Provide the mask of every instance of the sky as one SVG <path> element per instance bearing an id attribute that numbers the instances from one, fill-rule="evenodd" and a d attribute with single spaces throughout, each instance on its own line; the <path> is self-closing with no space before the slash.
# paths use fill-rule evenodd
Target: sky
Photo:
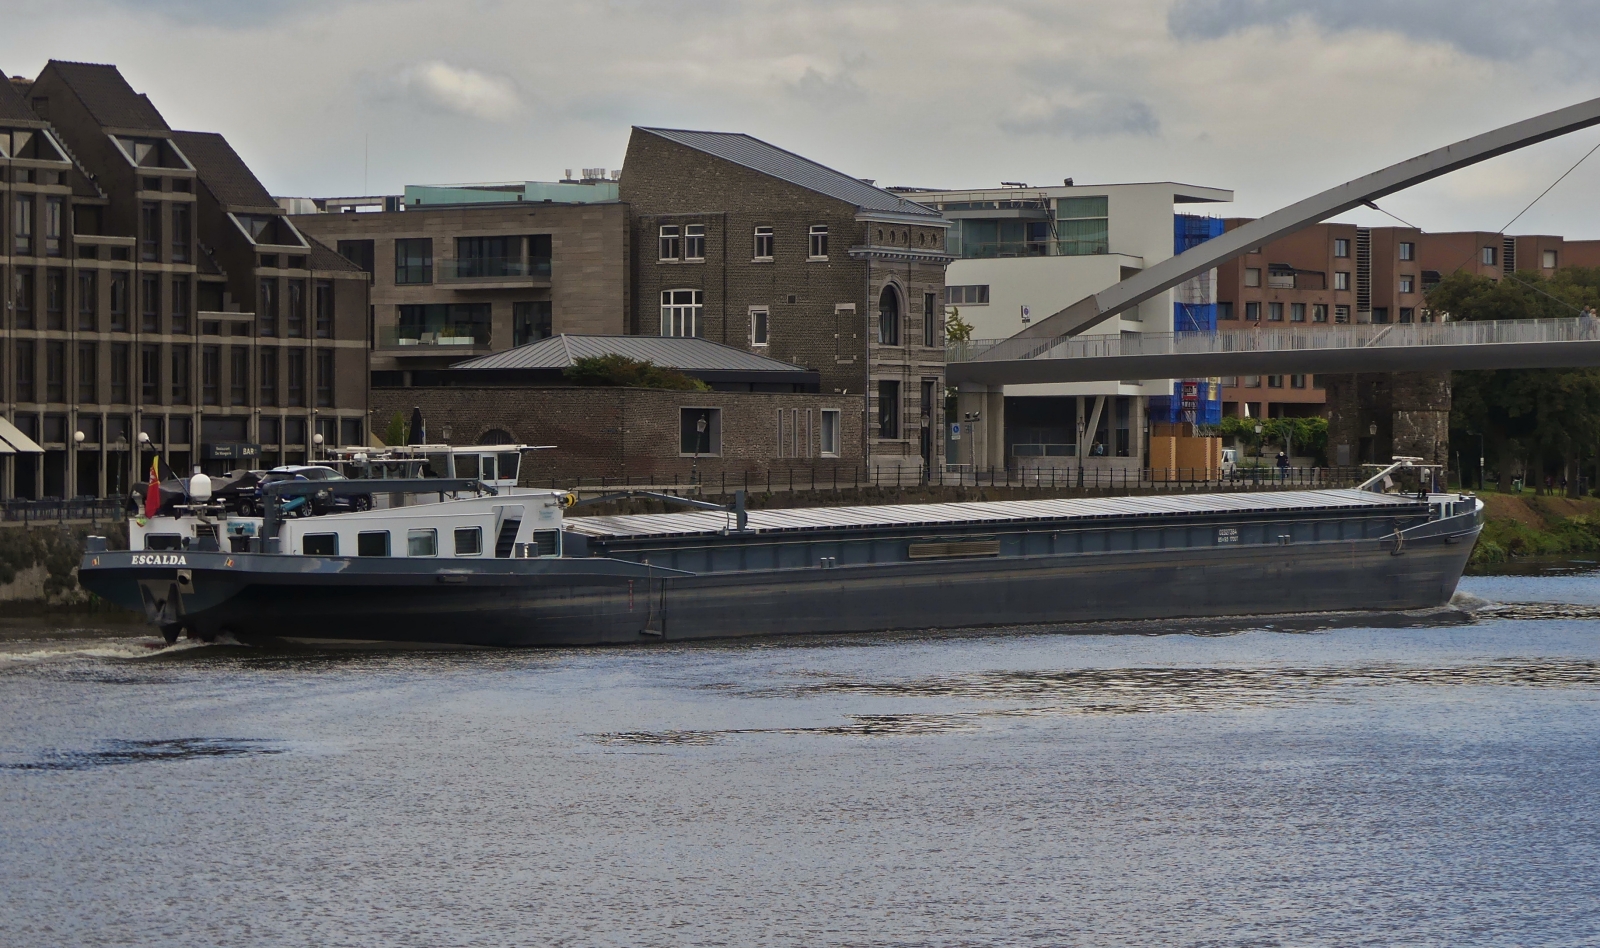
<path id="1" fill-rule="evenodd" d="M 880 185 L 948 187 L 1169 180 L 1232 189 L 1237 201 L 1208 209 L 1221 216 L 1258 216 L 1333 185 L 1476 133 L 1600 95 L 1600 15 L 1592 0 L 1139 0 L 962 3 L 943 0 L 749 0 L 565 2 L 490 0 L 0 0 L 0 71 L 34 77 L 49 58 L 112 63 L 179 128 L 222 132 L 274 194 L 310 196 L 398 193 L 405 184 L 557 179 L 568 169 L 620 166 L 632 124 L 742 131 Z M 1382 208 L 1428 231 L 1500 228 L 1600 141 L 1593 128 L 1481 164 L 1380 201 Z M 1600 239 L 1600 154 L 1595 154 L 1510 229 Z M 1365 209 L 1339 219 L 1381 226 L 1394 220 Z"/>

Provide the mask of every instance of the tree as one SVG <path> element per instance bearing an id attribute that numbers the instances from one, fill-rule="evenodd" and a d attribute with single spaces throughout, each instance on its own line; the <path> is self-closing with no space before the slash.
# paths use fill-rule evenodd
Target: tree
<path id="1" fill-rule="evenodd" d="M 389 421 L 380 439 L 387 445 L 392 446 L 403 445 L 407 442 L 408 428 L 402 412 L 396 411 Z"/>
<path id="2" fill-rule="evenodd" d="M 964 343 L 970 342 L 974 327 L 963 320 L 960 315 L 958 307 L 952 307 L 948 312 L 945 323 L 945 337 L 947 342 Z"/>
<path id="3" fill-rule="evenodd" d="M 1570 475 L 1575 485 L 1578 463 L 1600 442 L 1600 370 L 1583 368 L 1452 372 L 1451 443 L 1458 456 L 1477 458 L 1480 440 L 1493 465 L 1500 489 L 1506 488 L 1519 461 L 1536 486 L 1547 474 L 1554 479 Z M 1463 271 L 1449 275 L 1427 293 L 1428 308 L 1448 318 L 1467 321 L 1572 317 L 1600 303 L 1600 269 L 1567 268 L 1547 279 L 1536 272 L 1520 272 L 1499 281 Z"/>
<path id="4" fill-rule="evenodd" d="M 573 384 L 587 386 L 607 386 L 692 391 L 712 391 L 708 384 L 674 369 L 660 367 L 647 360 L 636 360 L 619 354 L 580 358 L 564 370 L 563 375 Z"/>

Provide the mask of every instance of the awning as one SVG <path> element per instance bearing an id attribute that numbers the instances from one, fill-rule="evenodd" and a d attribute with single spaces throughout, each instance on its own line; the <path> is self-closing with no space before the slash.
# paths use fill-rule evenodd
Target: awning
<path id="1" fill-rule="evenodd" d="M 44 449 L 30 438 L 25 435 L 10 422 L 4 418 L 0 416 L 0 445 L 11 449 L 2 451 L 0 453 L 13 453 L 44 454 Z"/>

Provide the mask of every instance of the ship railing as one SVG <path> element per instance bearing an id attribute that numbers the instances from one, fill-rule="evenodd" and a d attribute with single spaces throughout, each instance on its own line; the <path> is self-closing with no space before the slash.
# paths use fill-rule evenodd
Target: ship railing
<path id="1" fill-rule="evenodd" d="M 264 543 L 276 541 L 283 519 L 282 501 L 295 497 L 316 495 L 352 497 L 375 494 L 401 494 L 405 495 L 438 494 L 439 500 L 464 493 L 498 495 L 496 488 L 475 479 L 428 478 L 424 479 L 373 479 L 322 481 L 279 481 L 262 486 L 263 521 L 261 535 Z"/>

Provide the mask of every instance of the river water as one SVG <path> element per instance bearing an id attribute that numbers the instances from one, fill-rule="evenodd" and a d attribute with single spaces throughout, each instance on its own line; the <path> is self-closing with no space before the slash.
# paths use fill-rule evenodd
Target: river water
<path id="1" fill-rule="evenodd" d="M 1581 569 L 1463 580 L 1465 612 L 1374 627 L 1132 628 L 1113 634 L 1006 633 L 872 636 L 565 651 L 276 651 L 221 645 L 159 649 L 142 628 L 62 630 L 35 620 L 0 627 L 0 943 L 10 946 L 121 945 L 357 946 L 534 945 L 1135 945 L 1139 946 L 1592 945 L 1600 942 L 1600 575 Z"/>

